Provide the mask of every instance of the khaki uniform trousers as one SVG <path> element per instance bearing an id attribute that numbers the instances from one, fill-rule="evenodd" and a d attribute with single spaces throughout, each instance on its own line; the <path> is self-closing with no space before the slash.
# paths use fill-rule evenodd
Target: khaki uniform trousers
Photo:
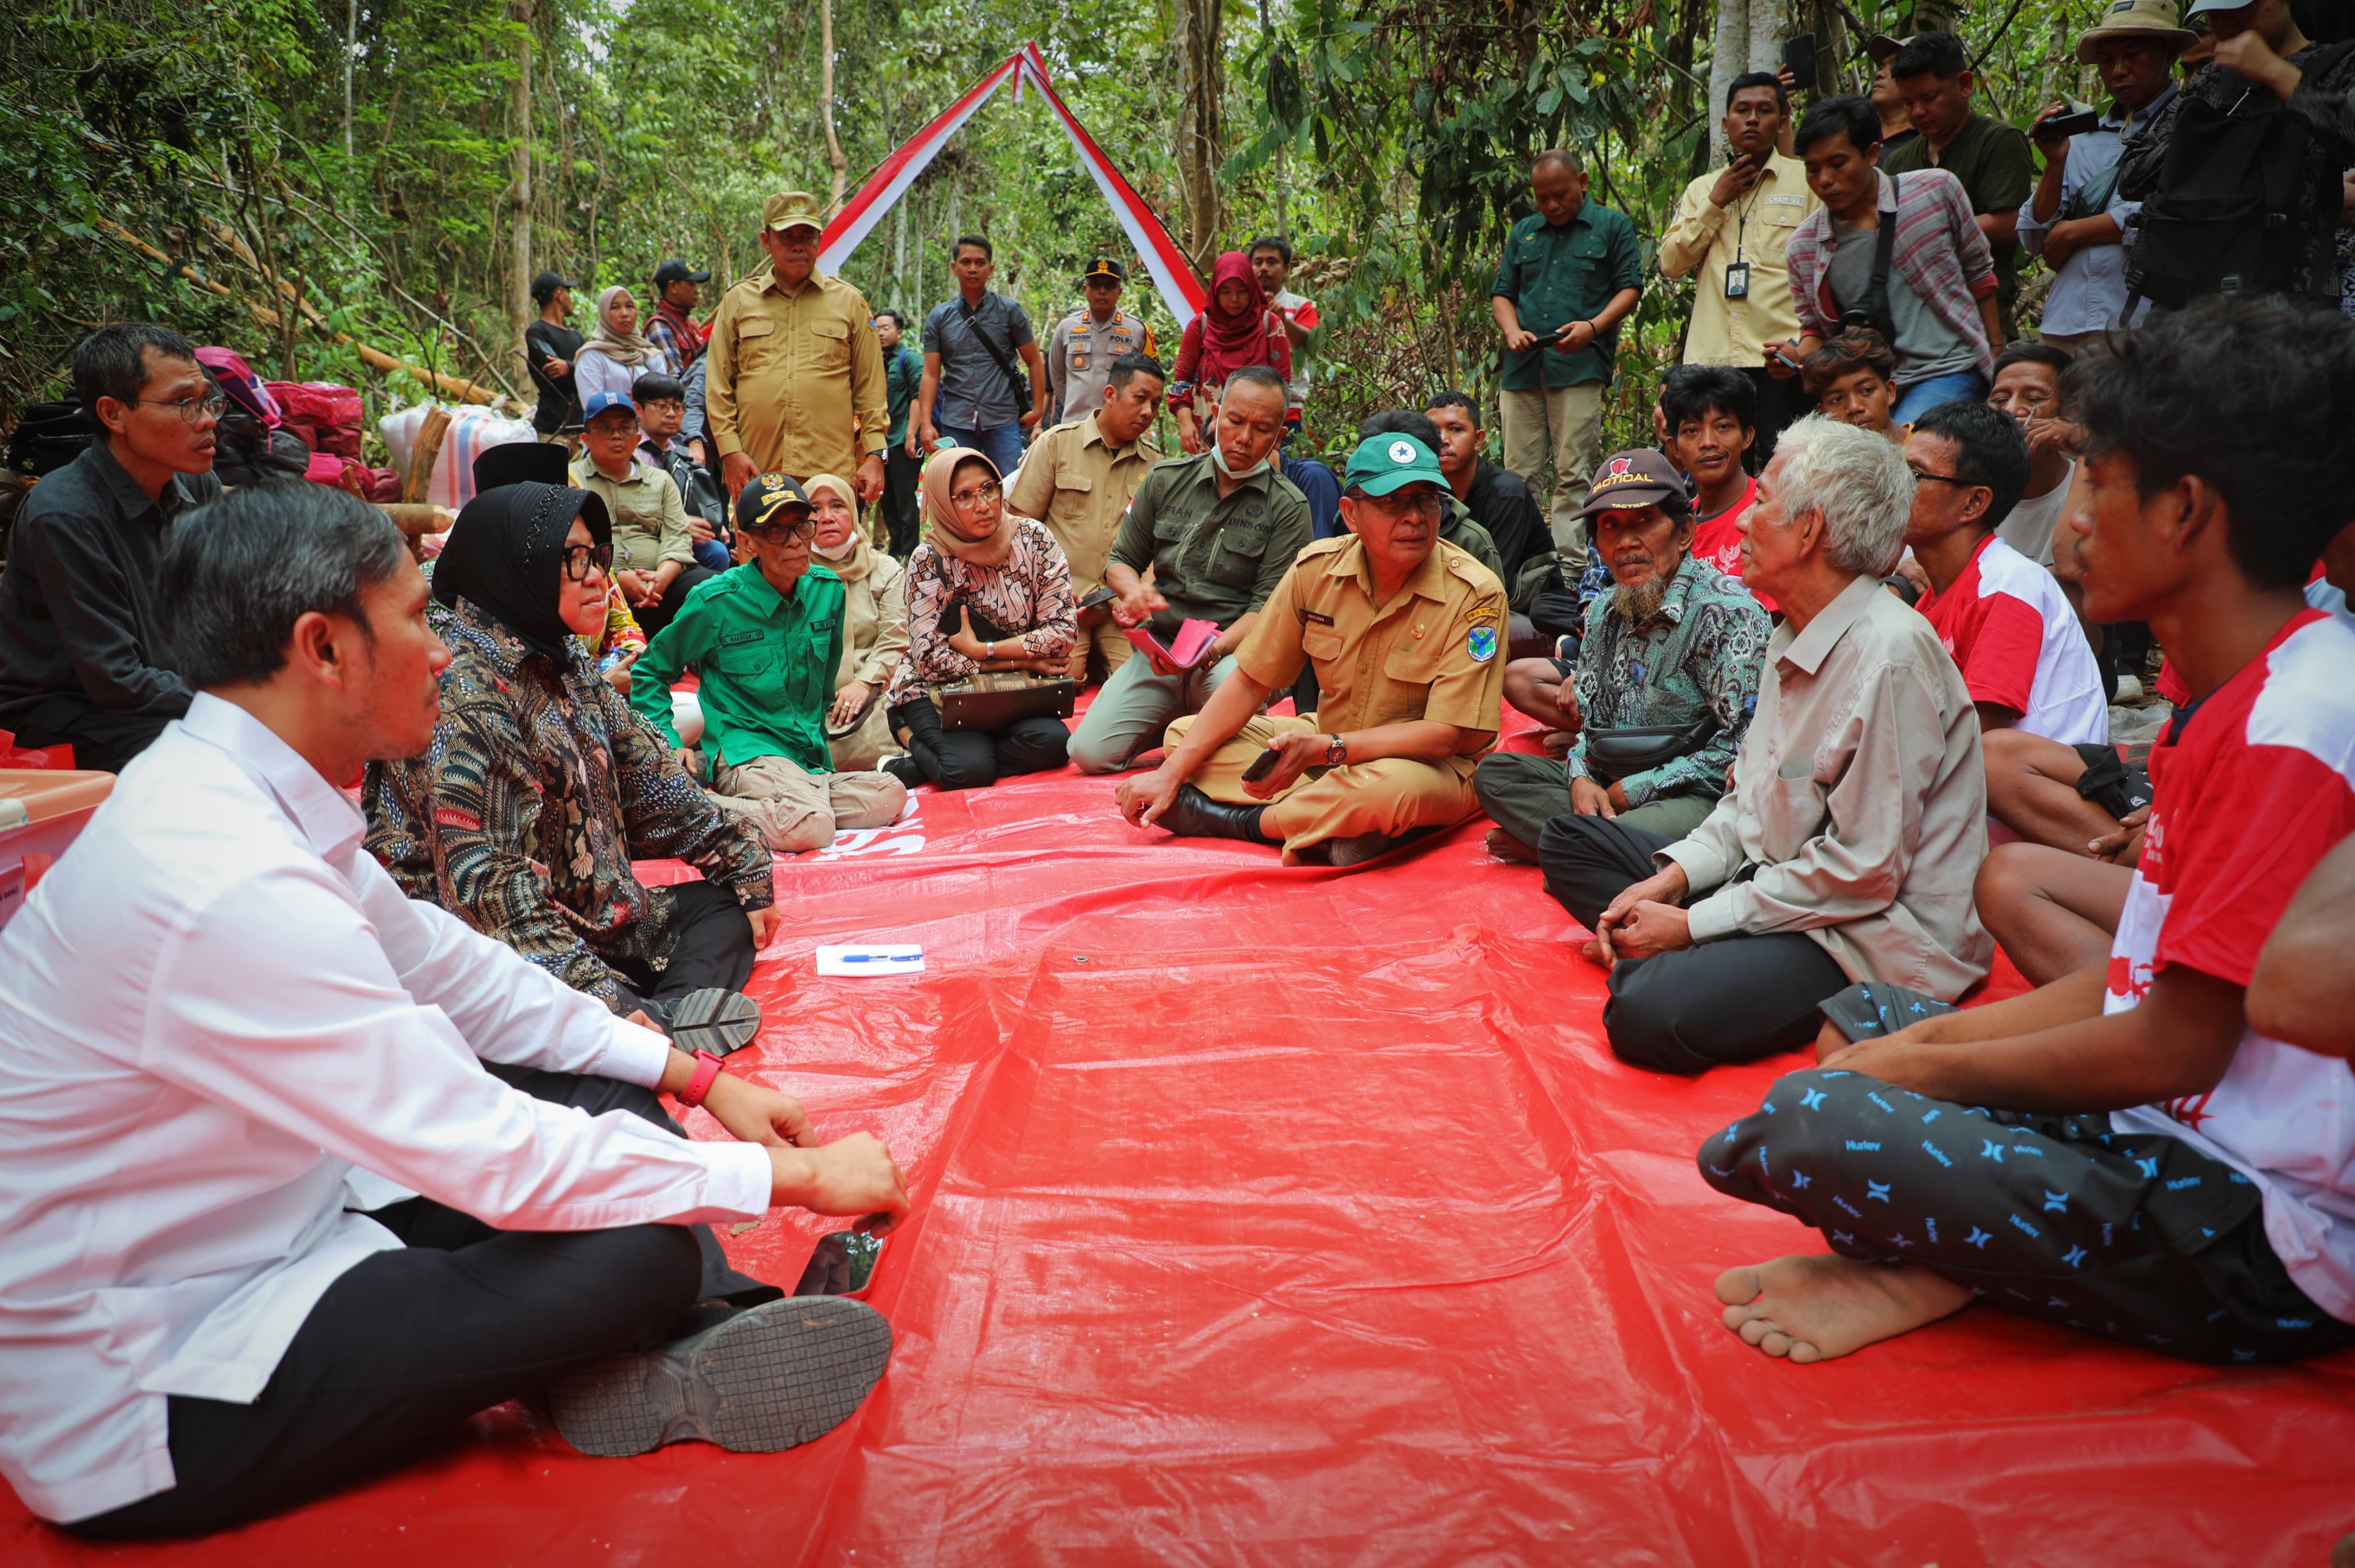
<path id="1" fill-rule="evenodd" d="M 1311 768 L 1272 800 L 1264 802 L 1243 789 L 1241 775 L 1274 736 L 1322 731 L 1314 717 L 1255 717 L 1208 759 L 1189 781 L 1212 800 L 1237 804 L 1264 804 L 1261 832 L 1284 842 L 1284 864 L 1300 864 L 1302 851 L 1330 840 L 1375 833 L 1396 837 L 1419 828 L 1451 828 L 1480 813 L 1472 783 L 1475 758 L 1460 756 L 1439 765 L 1411 758 L 1385 758 L 1333 768 Z M 1195 719 L 1189 715 L 1170 725 L 1166 744 L 1176 748 Z"/>
<path id="2" fill-rule="evenodd" d="M 1071 656 L 1070 677 L 1083 683 L 1090 679 L 1090 662 L 1101 663 L 1106 682 L 1136 652 L 1122 628 L 1103 608 L 1078 615 L 1078 638 Z"/>
<path id="3" fill-rule="evenodd" d="M 711 794 L 716 805 L 752 821 L 769 848 L 777 853 L 797 853 L 831 845 L 837 830 L 885 827 L 897 819 L 906 801 L 906 787 L 890 774 L 879 772 L 812 774 L 783 756 L 766 756 L 741 766 L 718 768 Z"/>
<path id="4" fill-rule="evenodd" d="M 1554 474 L 1548 514 L 1553 543 L 1565 557 L 1565 568 L 1573 583 L 1588 563 L 1587 524 L 1577 514 L 1584 503 L 1592 475 L 1600 460 L 1604 386 L 1600 381 L 1540 390 L 1505 390 L 1500 393 L 1505 466 L 1540 493 L 1540 478 L 1550 463 Z"/>

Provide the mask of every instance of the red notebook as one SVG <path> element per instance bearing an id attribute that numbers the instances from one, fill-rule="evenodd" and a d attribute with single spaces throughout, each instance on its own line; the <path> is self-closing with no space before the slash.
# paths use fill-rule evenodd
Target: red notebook
<path id="1" fill-rule="evenodd" d="M 1126 636 L 1139 651 L 1154 653 L 1177 668 L 1189 670 L 1196 666 L 1219 635 L 1219 629 L 1214 622 L 1190 618 L 1183 621 L 1174 638 L 1167 645 L 1156 638 L 1148 623 L 1124 629 Z"/>

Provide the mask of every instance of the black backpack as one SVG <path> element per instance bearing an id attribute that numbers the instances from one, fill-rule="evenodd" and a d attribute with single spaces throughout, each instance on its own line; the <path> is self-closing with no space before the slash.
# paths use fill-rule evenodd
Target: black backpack
<path id="1" fill-rule="evenodd" d="M 729 506 L 724 491 L 707 471 L 696 464 L 682 444 L 676 441 L 664 450 L 661 466 L 680 491 L 683 506 L 688 514 L 700 516 L 713 530 L 716 537 L 724 541 L 731 537 Z"/>
<path id="2" fill-rule="evenodd" d="M 70 395 L 64 400 L 37 404 L 26 408 L 8 441 L 5 457 L 7 466 L 25 475 L 43 476 L 70 463 L 91 445 L 94 430 L 78 398 Z"/>
<path id="3" fill-rule="evenodd" d="M 2293 212 L 2313 135 L 2270 89 L 2252 82 L 2229 108 L 2188 97 L 2180 103 L 2165 152 L 2158 185 L 2131 221 L 2140 228 L 2126 272 L 2130 302 L 2146 299 L 2160 308 L 2177 309 L 2203 295 L 2221 293 L 2278 293 L 2287 289 L 2294 268 L 2309 238 L 2297 225 Z M 2322 82 L 2355 48 L 2353 41 L 2319 48 L 2302 68 L 2307 82 Z M 2335 184 L 2328 197 L 2335 209 L 2339 197 Z"/>

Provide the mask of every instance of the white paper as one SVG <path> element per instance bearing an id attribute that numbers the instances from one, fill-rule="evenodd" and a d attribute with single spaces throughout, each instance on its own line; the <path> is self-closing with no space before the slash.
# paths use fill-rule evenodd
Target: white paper
<path id="1" fill-rule="evenodd" d="M 820 946 L 816 950 L 816 969 L 819 975 L 847 978 L 879 978 L 922 973 L 924 967 L 923 951 L 920 946 Z"/>

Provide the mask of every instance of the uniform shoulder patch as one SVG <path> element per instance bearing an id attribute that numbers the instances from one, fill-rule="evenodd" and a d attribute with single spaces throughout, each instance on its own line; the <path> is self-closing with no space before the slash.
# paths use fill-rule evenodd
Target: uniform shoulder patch
<path id="1" fill-rule="evenodd" d="M 1486 663 L 1494 658 L 1498 645 L 1497 630 L 1495 625 L 1484 623 L 1471 626 L 1466 635 L 1466 650 L 1470 658 L 1476 663 Z"/>

